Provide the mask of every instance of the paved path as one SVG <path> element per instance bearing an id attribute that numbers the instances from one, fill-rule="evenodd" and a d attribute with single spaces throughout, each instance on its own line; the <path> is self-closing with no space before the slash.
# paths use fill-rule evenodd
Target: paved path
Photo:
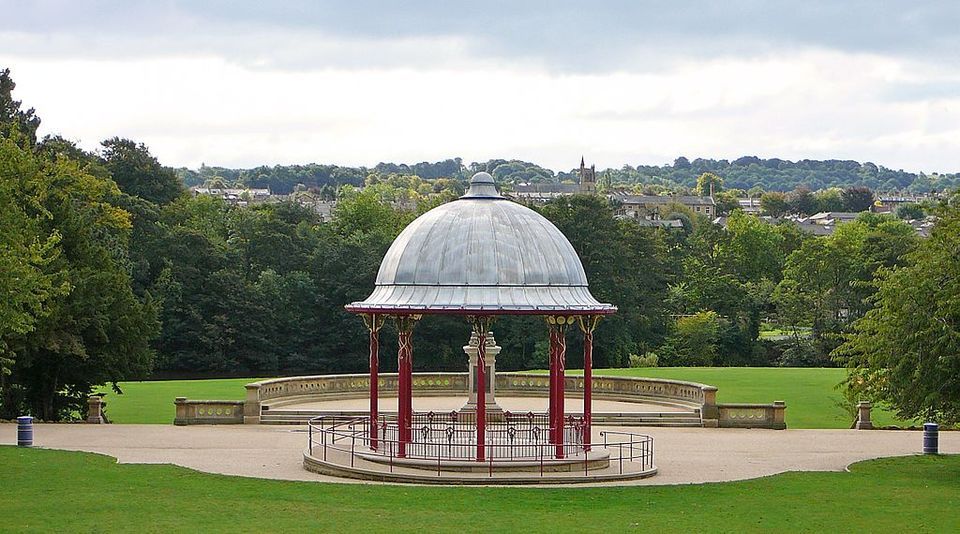
<path id="1" fill-rule="evenodd" d="M 696 428 L 633 428 L 624 430 L 648 434 L 655 437 L 657 476 L 628 484 L 660 485 L 737 480 L 770 475 L 786 471 L 840 471 L 853 462 L 880 457 L 920 453 L 922 433 L 903 431 L 706 429 Z M 341 482 L 345 480 L 308 473 L 301 466 L 301 454 L 306 442 L 305 427 L 256 425 L 176 427 L 171 425 L 104 425 L 35 425 L 35 445 L 48 448 L 95 452 L 116 457 L 122 463 L 171 463 L 205 472 L 273 479 Z M 941 432 L 940 437 L 941 453 L 960 453 L 960 432 Z M 16 424 L 0 424 L 0 444 L 16 444 Z"/>

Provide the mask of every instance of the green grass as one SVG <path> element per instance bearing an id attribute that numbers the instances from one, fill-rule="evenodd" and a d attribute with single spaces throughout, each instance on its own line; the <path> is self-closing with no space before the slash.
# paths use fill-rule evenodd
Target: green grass
<path id="1" fill-rule="evenodd" d="M 579 488 L 492 488 L 420 487 L 271 481 L 204 474 L 173 466 L 116 464 L 112 458 L 86 453 L 0 447 L 0 530 L 28 532 L 158 531 L 211 532 L 259 531 L 264 532 L 309 531 L 365 532 L 596 532 L 649 531 L 716 532 L 853 531 L 876 532 L 957 532 L 960 528 L 960 456 L 920 456 L 877 460 L 854 465 L 850 472 L 790 473 L 742 482 L 675 486 Z"/>
<path id="2" fill-rule="evenodd" d="M 718 368 L 680 367 L 676 368 L 643 368 L 595 370 L 594 375 L 650 377 L 700 382 L 718 387 L 718 403 L 769 403 L 779 399 L 787 403 L 786 418 L 788 428 L 849 428 L 853 422 L 851 416 L 837 405 L 841 398 L 839 391 L 834 387 L 845 378 L 845 370 L 834 368 L 743 368 L 723 367 Z M 908 423 L 896 420 L 892 414 L 875 408 L 872 419 L 876 425 L 904 425 Z M 580 371 L 570 370 L 574 374 Z"/>
<path id="3" fill-rule="evenodd" d="M 595 375 L 641 376 L 692 381 L 718 386 L 718 402 L 768 403 L 778 399 L 787 402 L 786 418 L 789 428 L 850 428 L 852 418 L 836 405 L 841 396 L 834 386 L 844 379 L 844 369 L 814 368 L 643 368 L 639 369 L 604 369 L 595 371 Z M 245 394 L 244 385 L 257 379 L 243 379 L 191 380 L 121 383 L 124 395 L 107 392 L 107 415 L 116 423 L 172 423 L 174 416 L 174 400 L 177 395 L 195 399 L 242 400 Z M 875 409 L 873 419 L 876 425 L 907 424 L 896 420 L 890 413 Z"/>
<path id="4" fill-rule="evenodd" d="M 168 381 L 126 382 L 120 384 L 123 395 L 115 394 L 109 387 L 101 388 L 100 392 L 107 393 L 105 400 L 107 404 L 106 413 L 112 422 L 121 423 L 172 424 L 175 414 L 174 399 L 179 396 L 197 400 L 244 400 L 245 394 L 244 385 L 260 379 L 251 378 L 247 379 L 172 380 Z"/>

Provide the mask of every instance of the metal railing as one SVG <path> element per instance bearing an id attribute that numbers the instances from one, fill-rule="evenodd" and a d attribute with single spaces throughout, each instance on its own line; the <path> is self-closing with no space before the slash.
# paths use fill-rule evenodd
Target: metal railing
<path id="1" fill-rule="evenodd" d="M 471 419 L 460 415 L 427 412 L 414 414 L 410 442 L 402 443 L 399 439 L 399 428 L 395 419 L 391 418 L 378 424 L 376 447 L 371 447 L 368 417 L 320 416 L 308 421 L 308 450 L 311 457 L 329 461 L 327 456 L 349 454 L 349 467 L 354 467 L 358 459 L 373 459 L 387 465 L 391 473 L 399 462 L 417 461 L 420 468 L 436 464 L 437 475 L 442 477 L 444 465 L 461 469 L 486 464 L 489 476 L 493 475 L 494 467 L 504 463 L 525 463 L 529 468 L 539 466 L 540 475 L 559 462 L 571 464 L 582 463 L 584 475 L 588 475 L 590 461 L 598 458 L 586 452 L 582 438 L 585 426 L 580 418 L 568 417 L 564 425 L 562 443 L 551 443 L 549 426 L 540 427 L 549 420 L 546 414 L 534 413 L 516 414 L 504 413 L 504 420 L 488 423 L 486 442 L 482 447 L 482 461 L 478 461 L 475 428 Z M 624 463 L 646 470 L 653 468 L 653 440 L 648 436 L 619 432 L 600 432 L 605 441 L 600 445 L 610 451 L 611 466 L 616 461 L 620 473 L 624 473 Z"/>
<path id="2" fill-rule="evenodd" d="M 654 448 L 653 437 L 619 431 L 600 431 L 600 435 L 603 439 L 603 447 L 611 452 L 610 461 L 612 465 L 615 461 L 619 467 L 619 472 L 623 473 L 623 461 L 639 463 L 642 470 L 653 469 L 653 462 Z M 611 437 L 616 437 L 621 439 L 615 442 L 609 441 Z"/>

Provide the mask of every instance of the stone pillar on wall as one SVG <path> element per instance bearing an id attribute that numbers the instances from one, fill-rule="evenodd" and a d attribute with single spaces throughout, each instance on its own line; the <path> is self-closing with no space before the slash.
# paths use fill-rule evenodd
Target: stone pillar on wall
<path id="1" fill-rule="evenodd" d="M 871 413 L 872 405 L 870 402 L 860 401 L 857 406 L 857 419 L 855 423 L 855 429 L 860 430 L 870 430 L 874 428 L 871 419 Z"/>
<path id="2" fill-rule="evenodd" d="M 101 424 L 106 422 L 106 419 L 104 415 L 103 410 L 106 404 L 103 400 L 102 396 L 98 395 L 93 395 L 88 398 L 88 415 L 86 421 L 87 423 L 96 424 Z"/>
<path id="3" fill-rule="evenodd" d="M 702 388 L 703 398 L 703 402 L 701 406 L 701 421 L 704 427 L 709 427 L 714 428 L 719 426 L 719 411 L 716 400 L 717 388 L 712 386 L 705 386 Z"/>
<path id="4" fill-rule="evenodd" d="M 486 336 L 485 355 L 486 368 L 485 379 L 487 386 L 485 397 L 486 417 L 488 421 L 503 420 L 503 410 L 497 403 L 495 398 L 496 384 L 495 374 L 496 358 L 502 348 L 497 346 L 492 332 L 488 332 Z M 468 375 L 469 393 L 468 400 L 460 412 L 472 414 L 476 412 L 477 388 L 476 369 L 478 358 L 479 337 L 474 331 L 467 345 L 462 347 L 468 357 L 469 363 L 469 371 Z"/>
<path id="5" fill-rule="evenodd" d="M 259 385 L 255 384 L 248 384 L 245 386 L 246 390 L 246 397 L 243 410 L 243 424 L 259 424 L 260 422 L 261 408 L 259 394 Z"/>

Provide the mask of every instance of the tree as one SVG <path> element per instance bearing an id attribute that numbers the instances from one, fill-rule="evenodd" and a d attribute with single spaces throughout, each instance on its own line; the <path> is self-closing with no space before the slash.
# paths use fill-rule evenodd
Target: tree
<path id="1" fill-rule="evenodd" d="M 131 215 L 114 204 L 121 194 L 113 182 L 84 172 L 78 162 L 61 157 L 52 162 L 41 159 L 31 151 L 13 150 L 7 144 L 4 156 L 21 160 L 20 171 L 47 180 L 33 208 L 42 211 L 38 226 L 40 236 L 58 236 L 56 253 L 42 264 L 42 272 L 52 278 L 64 293 L 49 302 L 43 314 L 36 318 L 32 331 L 10 335 L 6 341 L 16 355 L 3 388 L 0 418 L 8 418 L 20 413 L 32 413 L 45 420 L 67 418 L 76 413 L 85 413 L 87 396 L 96 385 L 145 377 L 151 368 L 154 357 L 148 343 L 157 334 L 156 306 L 149 294 L 140 299 L 133 292 L 126 260 Z"/>
<path id="2" fill-rule="evenodd" d="M 797 187 L 794 191 L 787 195 L 787 200 L 790 212 L 801 215 L 807 216 L 812 215 L 817 212 L 817 203 L 812 192 L 807 187 Z"/>
<path id="3" fill-rule="evenodd" d="M 789 206 L 785 194 L 780 192 L 768 192 L 761 195 L 760 202 L 761 211 L 765 214 L 774 217 L 780 217 L 786 214 L 789 210 Z"/>
<path id="4" fill-rule="evenodd" d="M 29 334 L 43 317 L 49 314 L 52 301 L 66 293 L 70 288 L 46 269 L 59 253 L 60 236 L 57 232 L 47 233 L 42 230 L 42 221 L 48 214 L 41 206 L 49 185 L 35 161 L 17 145 L 13 139 L 0 138 L 0 226 L 3 230 L 0 234 L 0 294 L 5 295 L 0 301 L 0 394 L 4 388 L 3 382 L 17 356 L 12 345 L 14 337 Z"/>
<path id="5" fill-rule="evenodd" d="M 173 169 L 162 166 L 156 158 L 151 155 L 146 145 L 129 140 L 115 137 L 102 142 L 104 163 L 120 190 L 132 196 L 136 196 L 157 204 L 167 204 L 183 193 L 183 187 Z"/>
<path id="6" fill-rule="evenodd" d="M 837 188 L 831 188 L 818 191 L 813 195 L 816 201 L 816 211 L 821 212 L 838 212 L 844 210 L 844 204 L 841 196 L 842 190 Z"/>
<path id="7" fill-rule="evenodd" d="M 915 203 L 907 203 L 897 207 L 895 213 L 898 218 L 905 220 L 916 220 L 923 219 L 925 215 L 923 207 Z"/>
<path id="8" fill-rule="evenodd" d="M 22 148 L 31 148 L 36 144 L 37 138 L 36 133 L 41 121 L 35 113 L 34 107 L 26 110 L 21 110 L 21 102 L 13 99 L 12 93 L 16 86 L 11 76 L 9 69 L 1 69 L 0 74 L 0 137 L 9 139 L 14 137 L 14 132 L 18 132 L 20 136 L 16 140 Z"/>
<path id="9" fill-rule="evenodd" d="M 868 187 L 847 187 L 841 194 L 841 198 L 844 211 L 857 213 L 867 211 L 872 207 L 874 200 L 873 192 Z"/>
<path id="10" fill-rule="evenodd" d="M 721 191 L 723 184 L 723 179 L 714 173 L 706 172 L 700 175 L 697 179 L 696 189 L 698 196 L 711 196 Z"/>
<path id="11" fill-rule="evenodd" d="M 730 216 L 727 222 L 725 239 L 719 244 L 719 256 L 726 272 L 734 274 L 743 282 L 759 282 L 765 279 L 776 283 L 780 279 L 784 258 L 782 246 L 783 238 L 774 226 L 766 223 L 755 216 L 737 212 Z"/>
<path id="12" fill-rule="evenodd" d="M 702 311 L 693 315 L 678 318 L 674 328 L 661 351 L 662 361 L 671 366 L 709 366 L 715 363 L 717 356 L 717 347 L 721 326 L 721 320 L 717 313 L 712 311 Z"/>
<path id="13" fill-rule="evenodd" d="M 807 327 L 812 328 L 813 355 L 808 358 L 809 362 L 824 365 L 829 363 L 828 355 L 840 343 L 840 336 L 849 330 L 850 325 L 869 311 L 875 287 L 871 283 L 877 270 L 899 265 L 918 242 L 917 234 L 909 225 L 889 217 L 865 213 L 855 221 L 840 225 L 831 236 L 807 240 L 787 258 L 782 279 L 773 295 L 781 325 L 792 328 Z"/>
<path id="14" fill-rule="evenodd" d="M 878 278 L 878 290 L 872 302 L 875 306 L 854 324 L 853 332 L 837 350 L 835 355 L 849 367 L 849 375 L 846 384 L 854 394 L 887 404 L 895 409 L 900 417 L 907 419 L 922 417 L 949 425 L 960 421 L 960 325 L 960 222 L 960 210 L 948 207 L 942 214 L 930 237 L 905 257 L 905 266 L 880 270 Z"/>
<path id="15" fill-rule="evenodd" d="M 716 210 L 718 215 L 728 215 L 740 208 L 740 205 L 737 196 L 731 191 L 722 191 L 714 195 Z"/>

